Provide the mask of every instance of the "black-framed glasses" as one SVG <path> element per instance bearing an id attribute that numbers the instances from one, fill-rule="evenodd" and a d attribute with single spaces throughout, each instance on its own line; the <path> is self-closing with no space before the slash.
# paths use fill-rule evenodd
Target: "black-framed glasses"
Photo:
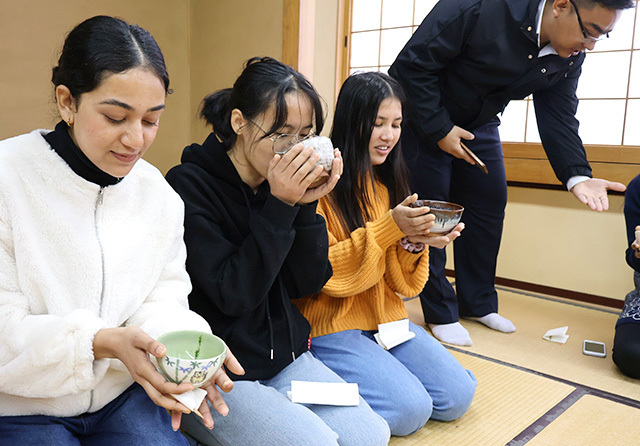
<path id="1" fill-rule="evenodd" d="M 273 133 L 269 135 L 263 128 L 252 120 L 247 118 L 247 120 L 260 129 L 272 142 L 272 149 L 275 154 L 279 154 L 281 155 L 285 153 L 296 144 L 315 136 L 314 132 L 311 129 L 308 134 L 304 135 L 279 133 Z"/>
<path id="2" fill-rule="evenodd" d="M 573 0 L 569 0 L 575 10 L 577 19 L 582 33 L 584 38 L 581 41 L 581 43 L 588 44 L 594 44 L 599 41 L 605 40 L 605 39 L 609 38 L 609 33 L 606 33 L 596 38 L 597 37 L 590 36 L 582 21 L 581 17 L 578 10 L 577 6 Z"/>

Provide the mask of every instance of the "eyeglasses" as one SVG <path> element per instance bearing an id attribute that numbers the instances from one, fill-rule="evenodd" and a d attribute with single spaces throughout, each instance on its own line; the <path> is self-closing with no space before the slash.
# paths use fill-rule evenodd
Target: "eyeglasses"
<path id="1" fill-rule="evenodd" d="M 581 41 L 581 43 L 586 44 L 594 44 L 599 41 L 605 40 L 605 39 L 609 38 L 609 33 L 606 33 L 598 37 L 597 38 L 589 35 L 582 21 L 580 14 L 579 14 L 577 5 L 575 4 L 573 0 L 570 0 L 570 2 L 573 6 L 576 12 L 577 19 L 582 33 L 584 38 Z"/>
<path id="2" fill-rule="evenodd" d="M 272 141 L 272 149 L 275 154 L 284 154 L 296 144 L 315 136 L 314 131 L 309 131 L 309 133 L 305 135 L 292 134 L 276 133 L 271 134 L 267 137 Z M 252 120 L 247 118 L 250 122 L 267 135 L 267 132 L 259 125 Z"/>

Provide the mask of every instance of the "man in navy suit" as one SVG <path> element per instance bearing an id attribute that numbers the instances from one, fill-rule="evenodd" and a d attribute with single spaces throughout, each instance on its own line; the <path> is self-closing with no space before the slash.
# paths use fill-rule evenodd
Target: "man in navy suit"
<path id="1" fill-rule="evenodd" d="M 445 275 L 446 254 L 443 249 L 430 248 L 430 277 L 420 296 L 425 319 L 435 337 L 442 341 L 458 345 L 472 345 L 469 333 L 458 321 L 459 317 L 473 319 L 502 332 L 513 332 L 516 328 L 512 322 L 498 314 L 495 274 L 507 196 L 507 186 L 497 116 L 512 99 L 521 99 L 532 94 L 541 141 L 556 175 L 580 201 L 596 211 L 608 210 L 607 190 L 624 191 L 624 185 L 593 177 L 578 130 L 576 88 L 586 50 L 592 50 L 598 41 L 608 37 L 623 10 L 635 6 L 631 0 L 441 0 L 433 8 L 391 66 L 389 74 L 400 82 L 408 93 L 409 103 L 402 135 L 403 151 L 411 170 L 412 189 L 422 198 L 451 201 L 464 205 L 465 234 L 454 242 L 454 253 L 457 295 Z M 464 143 L 487 165 L 489 173 L 485 174 L 473 166 L 474 160 L 461 148 Z"/>

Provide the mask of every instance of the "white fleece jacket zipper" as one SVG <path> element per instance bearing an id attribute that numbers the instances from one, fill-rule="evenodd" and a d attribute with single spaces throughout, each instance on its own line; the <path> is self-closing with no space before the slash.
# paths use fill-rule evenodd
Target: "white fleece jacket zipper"
<path id="1" fill-rule="evenodd" d="M 99 317 L 102 317 L 102 307 L 104 298 L 105 284 L 105 273 L 104 256 L 104 252 L 101 239 L 99 234 L 98 225 L 98 211 L 99 207 L 103 204 L 104 200 L 104 191 L 105 187 L 101 187 L 98 193 L 94 210 L 94 218 L 95 232 L 99 247 L 102 269 L 102 282 L 100 296 L 99 313 Z M 94 389 L 90 391 L 90 400 L 89 407 L 87 411 L 90 411 L 93 404 Z"/>

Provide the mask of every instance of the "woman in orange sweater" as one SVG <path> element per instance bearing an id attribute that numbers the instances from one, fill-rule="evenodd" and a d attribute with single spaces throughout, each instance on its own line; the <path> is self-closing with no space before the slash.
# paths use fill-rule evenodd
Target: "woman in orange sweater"
<path id="1" fill-rule="evenodd" d="M 392 435 L 407 435 L 420 429 L 430 417 L 439 420 L 453 420 L 463 415 L 471 404 L 477 381 L 443 346 L 422 328 L 408 321 L 403 301 L 398 295 L 413 296 L 418 294 L 426 282 L 428 274 L 428 253 L 426 245 L 442 248 L 459 236 L 465 225 L 460 224 L 445 236 L 430 236 L 429 231 L 434 219 L 427 209 L 409 206 L 419 197 L 409 194 L 407 171 L 399 146 L 404 95 L 399 84 L 387 75 L 376 72 L 353 74 L 344 83 L 337 102 L 331 139 L 342 152 L 345 167 L 341 179 L 332 193 L 319 201 L 318 212 L 326 218 L 329 240 L 329 257 L 334 273 L 320 293 L 295 302 L 312 326 L 311 352 L 347 381 L 358 383 L 361 396 L 388 422 Z M 398 321 L 402 328 L 395 336 L 406 340 L 386 350 L 375 340 L 379 325 Z"/>

